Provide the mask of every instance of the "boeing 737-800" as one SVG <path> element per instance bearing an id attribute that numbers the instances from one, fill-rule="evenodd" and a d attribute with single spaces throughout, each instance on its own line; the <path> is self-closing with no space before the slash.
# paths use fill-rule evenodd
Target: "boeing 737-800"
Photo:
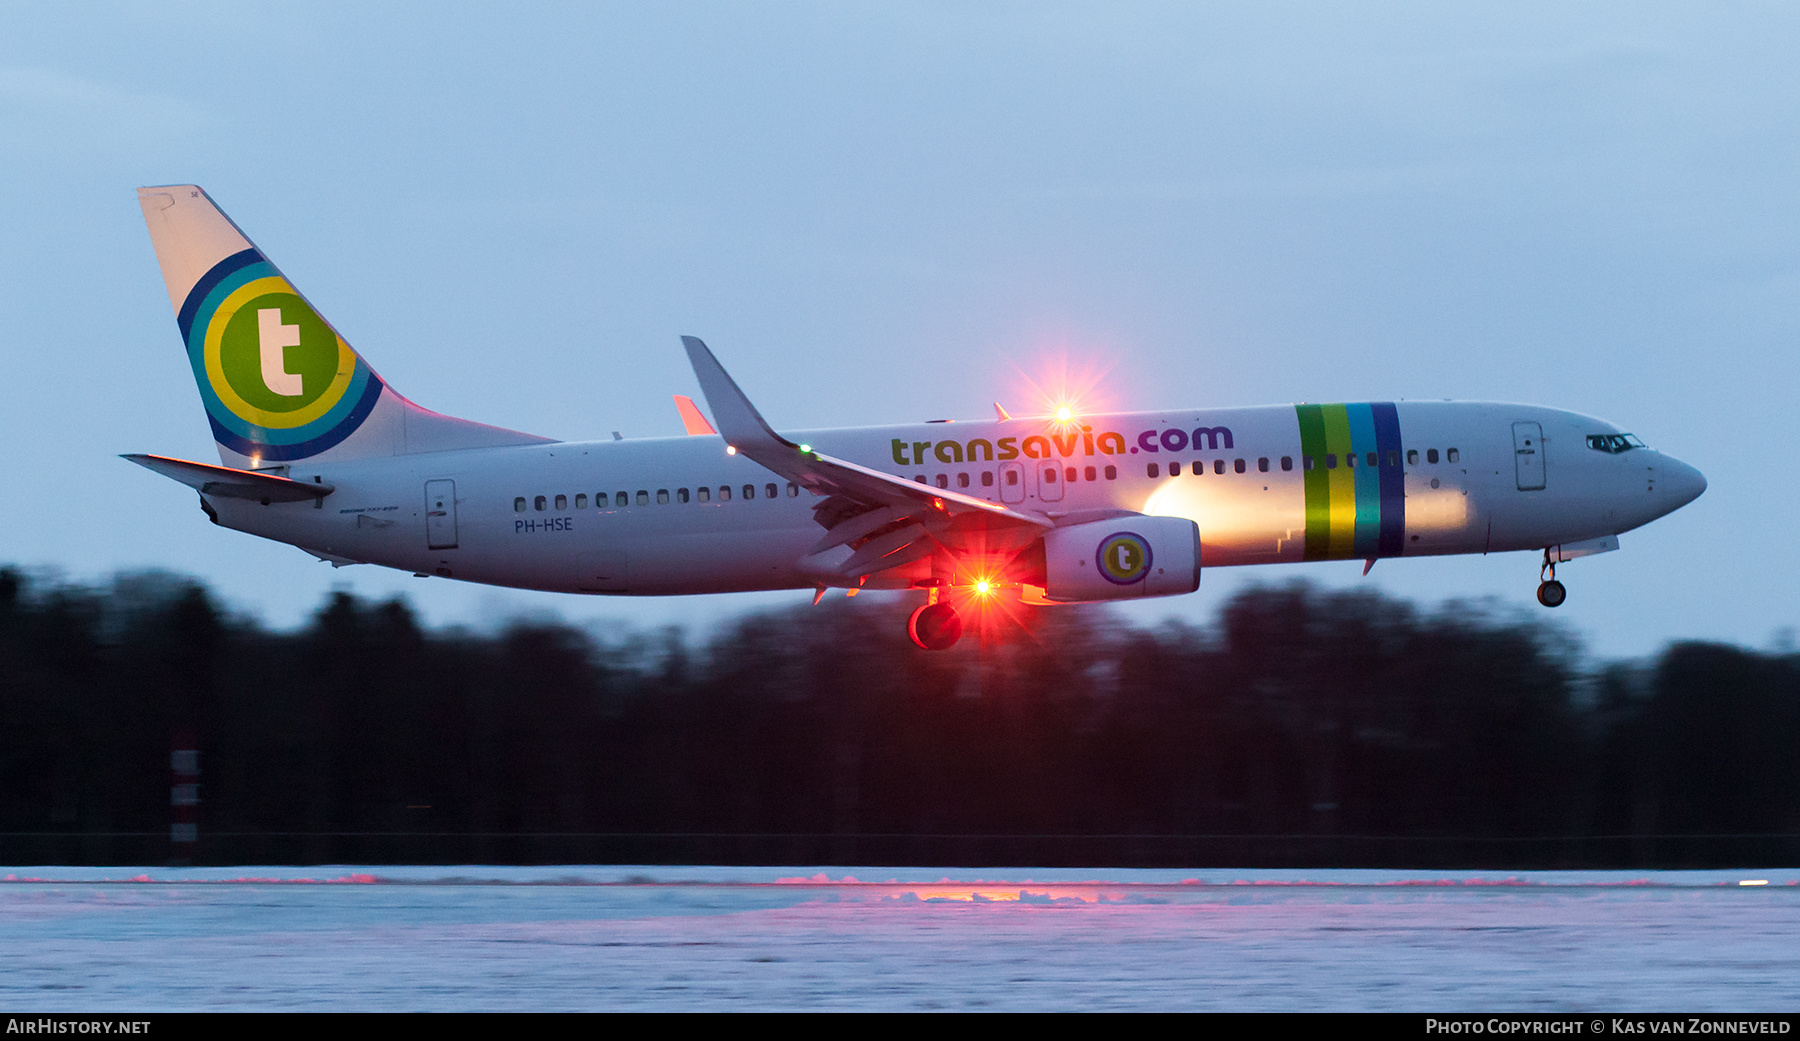
<path id="1" fill-rule="evenodd" d="M 565 442 L 431 413 L 391 389 L 196 185 L 141 188 L 138 195 L 221 460 L 219 465 L 146 454 L 125 457 L 195 489 L 212 522 L 299 547 L 332 564 L 371 563 L 444 578 L 571 593 L 658 595 L 787 589 L 918 589 L 908 634 L 928 650 L 956 643 L 970 600 L 994 596 L 1036 604 L 1121 600 L 1194 593 L 1205 567 L 1350 559 L 1532 550 L 1543 554 L 1538 599 L 1553 608 L 1566 597 L 1555 564 L 1618 547 L 1617 536 L 1687 504 L 1706 488 L 1702 474 L 1602 420 L 1538 406 L 1457 402 L 1372 402 L 1012 418 L 996 407 L 997 420 L 776 433 L 698 338 L 682 338 L 717 431 L 688 399 L 678 399 L 689 437 Z"/>

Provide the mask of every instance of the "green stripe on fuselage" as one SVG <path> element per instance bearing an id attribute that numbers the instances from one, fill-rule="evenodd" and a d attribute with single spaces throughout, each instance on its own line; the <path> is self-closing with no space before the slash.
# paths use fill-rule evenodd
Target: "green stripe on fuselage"
<path id="1" fill-rule="evenodd" d="M 1328 559 L 1330 523 L 1330 499 L 1327 472 L 1324 467 L 1326 437 L 1321 405 L 1296 405 L 1296 410 L 1302 443 L 1303 465 L 1309 458 L 1313 465 L 1302 468 L 1305 504 L 1305 535 L 1303 560 Z"/>
<path id="2" fill-rule="evenodd" d="M 1376 469 L 1366 467 L 1364 458 L 1351 459 L 1360 448 L 1365 452 L 1376 447 L 1368 405 L 1336 404 L 1295 406 L 1302 442 L 1306 530 L 1304 560 L 1345 559 L 1358 555 L 1359 542 L 1373 544 L 1379 530 L 1379 489 Z"/>

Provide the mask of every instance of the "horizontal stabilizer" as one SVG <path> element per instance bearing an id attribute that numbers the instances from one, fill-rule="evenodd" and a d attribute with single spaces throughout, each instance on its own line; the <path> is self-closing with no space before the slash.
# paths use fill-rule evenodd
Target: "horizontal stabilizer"
<path id="1" fill-rule="evenodd" d="M 127 454 L 122 457 L 207 495 L 252 500 L 267 503 L 319 500 L 336 490 L 332 484 L 303 482 L 275 475 L 149 454 Z"/>

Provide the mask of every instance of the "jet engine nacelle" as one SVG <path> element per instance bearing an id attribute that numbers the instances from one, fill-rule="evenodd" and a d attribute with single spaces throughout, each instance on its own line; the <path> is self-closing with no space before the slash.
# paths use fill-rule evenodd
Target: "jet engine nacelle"
<path id="1" fill-rule="evenodd" d="M 1201 551 L 1199 527 L 1192 521 L 1184 518 L 1139 516 L 1084 523 L 1054 529 L 1044 536 L 1046 573 L 1045 597 L 1064 602 L 1113 600 L 1192 593 L 1199 588 Z"/>

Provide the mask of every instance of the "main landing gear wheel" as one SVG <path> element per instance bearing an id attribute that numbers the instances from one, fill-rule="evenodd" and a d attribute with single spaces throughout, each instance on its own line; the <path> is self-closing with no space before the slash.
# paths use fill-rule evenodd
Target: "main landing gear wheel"
<path id="1" fill-rule="evenodd" d="M 959 615 L 949 603 L 940 602 L 922 606 L 915 610 L 909 618 L 907 627 L 908 635 L 917 646 L 926 650 L 944 650 L 954 645 L 962 635 L 963 626 Z"/>
<path id="2" fill-rule="evenodd" d="M 1549 549 L 1546 548 L 1540 574 L 1541 581 L 1537 591 L 1537 598 L 1542 605 L 1548 608 L 1558 607 L 1566 601 L 1567 591 L 1563 584 L 1555 578 L 1555 563 L 1551 558 Z"/>

